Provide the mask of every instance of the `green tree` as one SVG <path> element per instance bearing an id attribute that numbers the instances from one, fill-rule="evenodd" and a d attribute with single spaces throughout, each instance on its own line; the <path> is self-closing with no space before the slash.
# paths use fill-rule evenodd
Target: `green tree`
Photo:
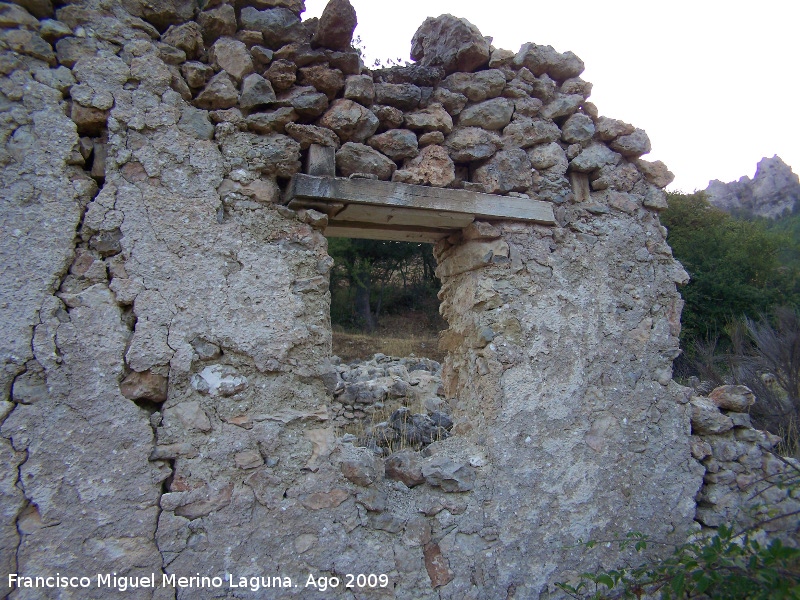
<path id="1" fill-rule="evenodd" d="M 662 214 L 661 221 L 668 229 L 668 240 L 676 257 L 690 274 L 691 281 L 680 290 L 685 301 L 682 336 L 684 340 L 708 338 L 725 331 L 727 323 L 742 316 L 754 318 L 769 311 L 771 307 L 782 304 L 791 305 L 797 300 L 794 285 L 797 271 L 781 264 L 780 254 L 790 244 L 786 235 L 768 229 L 764 222 L 739 220 L 718 209 L 710 206 L 702 192 L 688 195 L 669 194 L 669 208 Z"/>
<path id="2" fill-rule="evenodd" d="M 398 296 L 396 288 L 404 291 L 413 286 L 417 293 L 434 297 L 438 289 L 438 281 L 435 276 L 435 263 L 430 245 L 387 241 L 340 238 L 329 239 L 329 254 L 334 258 L 335 264 L 331 276 L 332 304 L 332 320 L 338 324 L 352 323 L 362 330 L 372 332 L 384 307 L 384 301 L 387 295 Z"/>

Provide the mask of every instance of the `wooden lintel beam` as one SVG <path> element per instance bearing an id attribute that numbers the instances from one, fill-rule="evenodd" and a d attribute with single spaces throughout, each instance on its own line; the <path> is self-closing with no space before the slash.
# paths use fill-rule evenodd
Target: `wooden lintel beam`
<path id="1" fill-rule="evenodd" d="M 371 239 L 396 241 L 433 243 L 452 234 L 453 230 L 404 226 L 382 226 L 371 223 L 330 222 L 324 231 L 325 237 L 343 237 L 359 239 Z"/>
<path id="2" fill-rule="evenodd" d="M 552 204 L 532 199 L 493 195 L 467 191 L 364 179 L 348 179 L 328 177 L 318 177 L 297 173 L 292 179 L 286 194 L 286 203 L 294 199 L 323 200 L 360 204 L 368 204 L 409 208 L 433 211 L 443 211 L 472 214 L 476 219 L 495 220 L 516 220 L 550 224 L 555 223 Z"/>
<path id="3" fill-rule="evenodd" d="M 325 214 L 330 218 L 334 217 L 343 210 L 345 206 L 343 203 L 319 201 L 300 199 L 294 199 L 288 203 L 288 208 L 293 210 L 304 209 L 312 209 Z"/>
<path id="4" fill-rule="evenodd" d="M 390 226 L 403 226 L 432 227 L 459 230 L 470 224 L 474 219 L 473 215 L 466 213 L 458 213 L 442 211 L 433 211 L 391 206 L 358 204 L 352 203 L 332 217 L 334 221 L 372 223 Z"/>

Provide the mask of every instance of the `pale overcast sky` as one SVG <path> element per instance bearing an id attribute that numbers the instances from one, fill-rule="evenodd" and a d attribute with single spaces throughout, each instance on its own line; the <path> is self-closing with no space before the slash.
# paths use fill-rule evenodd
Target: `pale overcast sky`
<path id="1" fill-rule="evenodd" d="M 800 88 L 800 2 L 796 0 L 725 1 L 707 0 L 656 2 L 652 0 L 572 0 L 568 2 L 525 0 L 407 0 L 396 2 L 381 0 L 350 0 L 358 15 L 359 25 L 355 33 L 361 37 L 368 59 L 409 58 L 411 37 L 426 17 L 448 13 L 468 19 L 486 36 L 493 36 L 495 47 L 517 51 L 524 42 L 551 45 L 559 51 L 573 50 L 587 65 L 582 77 L 594 85 L 591 98 L 602 115 L 621 119 L 648 131 L 654 150 L 644 158 L 664 160 L 677 177 L 670 188 L 689 192 L 706 187 L 710 179 L 729 181 L 754 174 L 759 159 L 777 154 L 800 173 L 800 119 L 796 111 Z M 305 18 L 319 16 L 328 0 L 307 0 Z"/>

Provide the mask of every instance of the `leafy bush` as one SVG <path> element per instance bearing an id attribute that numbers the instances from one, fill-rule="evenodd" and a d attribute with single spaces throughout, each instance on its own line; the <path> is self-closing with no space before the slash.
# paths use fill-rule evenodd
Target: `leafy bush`
<path id="1" fill-rule="evenodd" d="M 585 572 L 575 586 L 560 581 L 556 586 L 574 598 L 604 598 L 653 596 L 658 593 L 663 599 L 708 598 L 724 600 L 764 599 L 775 600 L 800 598 L 800 549 L 784 546 L 780 539 L 775 539 L 764 545 L 752 537 L 736 535 L 732 528 L 721 526 L 714 536 L 679 546 L 664 560 L 637 567 L 614 570 L 593 574 Z M 638 552 L 645 550 L 650 542 L 645 535 L 633 533 L 618 542 L 622 550 L 632 544 Z M 590 542 L 585 545 L 590 548 L 596 543 Z"/>
<path id="2" fill-rule="evenodd" d="M 682 320 L 682 340 L 704 339 L 714 335 L 722 335 L 726 344 L 725 327 L 730 320 L 745 316 L 756 318 L 777 305 L 796 305 L 798 300 L 797 285 L 797 269 L 791 264 L 785 264 L 780 261 L 793 242 L 785 232 L 767 227 L 766 222 L 739 220 L 708 204 L 703 192 L 687 195 L 674 193 L 669 195 L 669 208 L 661 214 L 661 220 L 668 230 L 668 241 L 676 257 L 690 274 L 691 281 L 680 290 L 685 302 Z"/>

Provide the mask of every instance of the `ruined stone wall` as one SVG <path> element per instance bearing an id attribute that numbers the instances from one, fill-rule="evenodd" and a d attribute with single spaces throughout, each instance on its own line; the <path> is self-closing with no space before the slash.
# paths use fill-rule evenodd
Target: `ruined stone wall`
<path id="1" fill-rule="evenodd" d="M 528 43 L 517 53 L 494 49 L 470 23 L 448 16 L 425 21 L 412 42 L 415 66 L 368 72 L 350 45 L 355 16 L 346 0 L 333 0 L 320 20 L 301 22 L 302 0 L 213 1 L 199 8 L 191 1 L 85 0 L 53 8 L 48 0 L 0 3 L 0 43 L 3 211 L 0 354 L 3 366 L 0 560 L 3 572 L 143 575 L 290 576 L 299 587 L 270 591 L 271 597 L 314 597 L 304 586 L 307 575 L 386 574 L 391 584 L 381 589 L 334 590 L 335 597 L 468 598 L 535 598 L 574 571 L 615 566 L 618 555 L 598 553 L 590 564 L 564 548 L 579 540 L 635 529 L 680 540 L 692 525 L 702 469 L 690 454 L 688 397 L 671 379 L 682 305 L 674 285 L 687 277 L 671 256 L 658 216 L 671 175 L 662 164 L 642 161 L 650 145 L 643 131 L 597 114 L 577 56 Z M 300 170 L 311 143 L 336 147 L 337 174 L 536 198 L 554 203 L 555 226 L 478 222 L 436 245 L 443 314 L 448 320 L 443 396 L 434 405 L 454 421 L 447 439 L 387 457 L 337 437 L 332 421 L 348 417 L 344 371 L 331 364 L 325 216 L 280 206 L 289 178 Z M 253 597 L 250 591 L 142 588 L 117 594 L 127 598 Z M 59 590 L 17 590 L 13 598 L 59 597 Z M 93 588 L 74 597 L 112 597 L 110 590 Z"/>

